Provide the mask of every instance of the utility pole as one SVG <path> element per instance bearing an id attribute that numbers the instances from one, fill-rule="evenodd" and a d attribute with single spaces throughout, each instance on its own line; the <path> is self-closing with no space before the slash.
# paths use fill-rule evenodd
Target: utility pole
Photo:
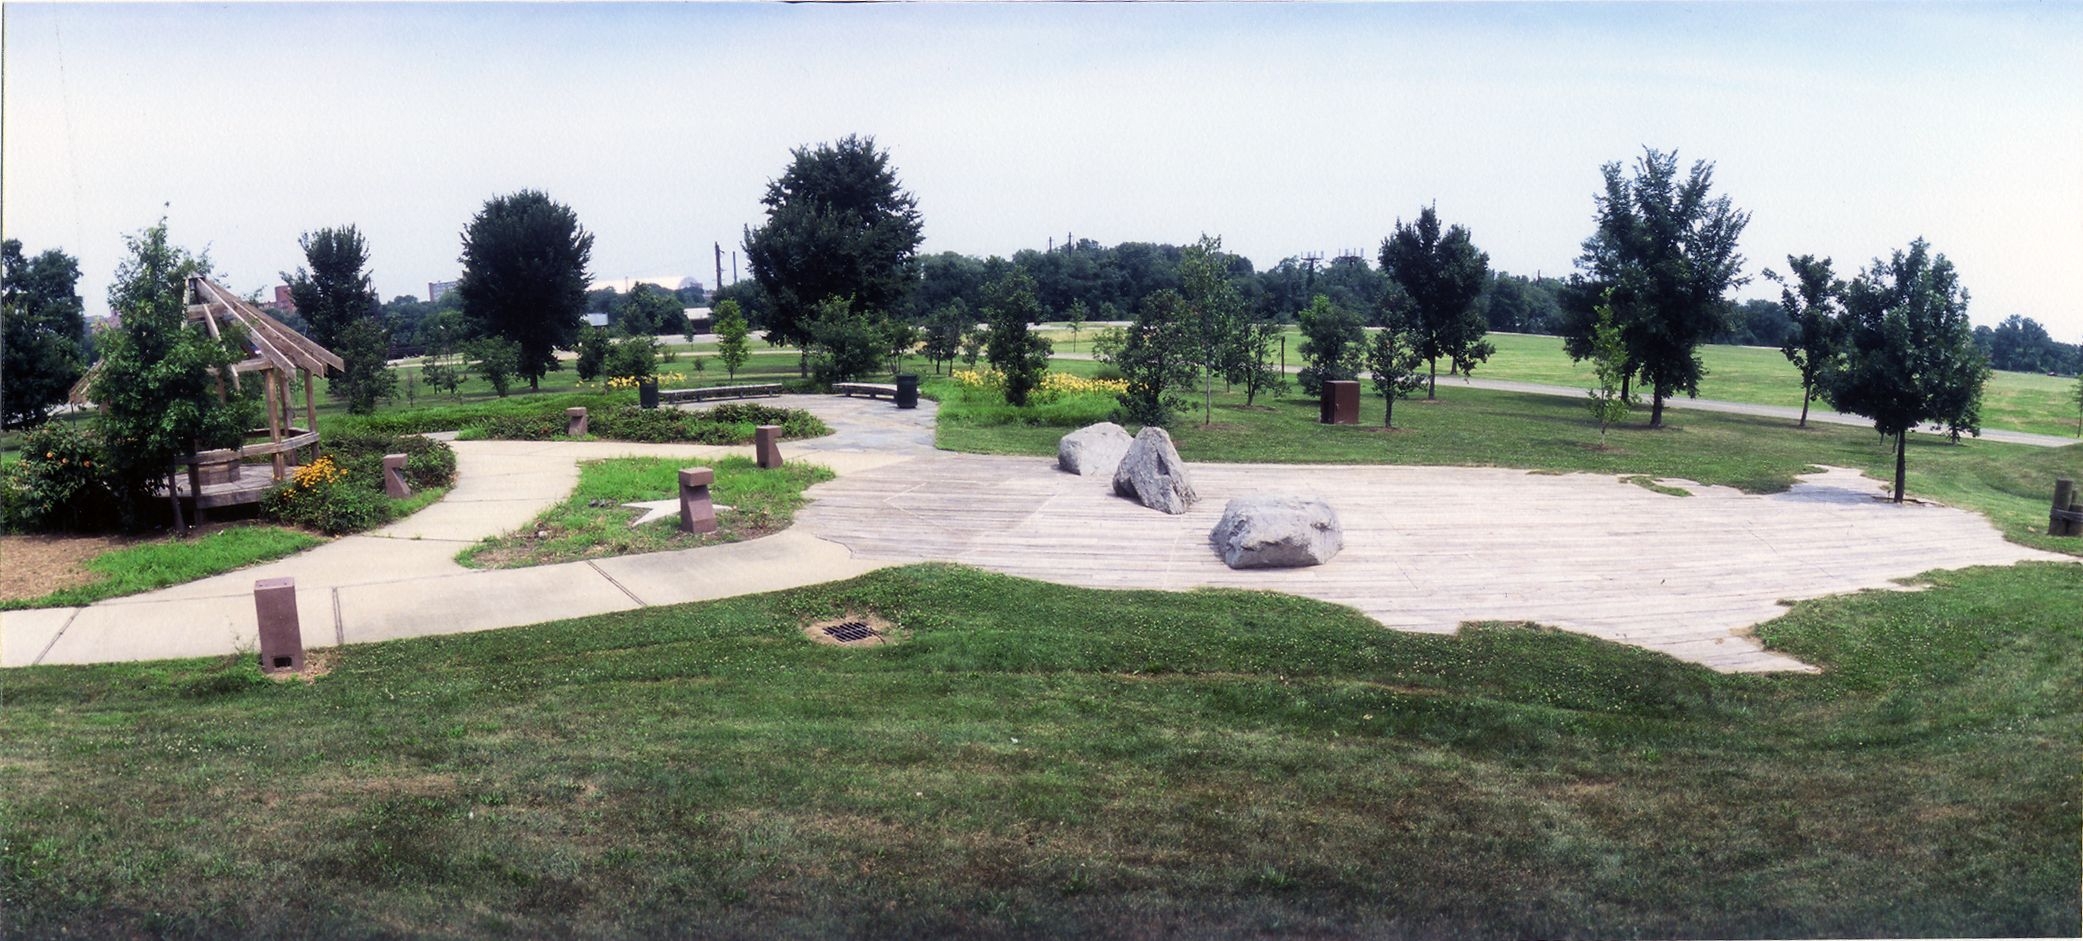
<path id="1" fill-rule="evenodd" d="M 739 281 L 738 268 L 738 252 L 733 251 L 732 256 L 732 284 L 734 285 Z"/>
<path id="2" fill-rule="evenodd" d="M 715 254 L 715 280 L 714 285 L 716 290 L 720 291 L 724 286 L 722 278 L 722 255 L 720 247 L 720 242 L 713 243 Z"/>

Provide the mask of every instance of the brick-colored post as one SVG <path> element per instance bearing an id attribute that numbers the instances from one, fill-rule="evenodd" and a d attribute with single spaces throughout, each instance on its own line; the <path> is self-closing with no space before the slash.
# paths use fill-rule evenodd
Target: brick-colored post
<path id="1" fill-rule="evenodd" d="M 261 667 L 264 672 L 298 672 L 303 669 L 305 657 L 301 636 L 294 577 L 281 577 L 257 580 L 254 585 Z"/>
<path id="2" fill-rule="evenodd" d="M 573 407 L 566 410 L 567 422 L 566 435 L 571 436 L 580 436 L 588 434 L 589 425 L 588 410 L 584 407 Z"/>
<path id="3" fill-rule="evenodd" d="M 704 467 L 683 468 L 679 473 L 681 531 L 696 534 L 715 532 L 719 529 L 710 491 L 714 476 L 712 469 Z"/>
<path id="4" fill-rule="evenodd" d="M 1323 382 L 1320 401 L 1320 424 L 1358 424 L 1359 382 L 1352 380 L 1328 380 Z"/>
<path id="5" fill-rule="evenodd" d="M 763 469 L 772 469 L 782 466 L 783 460 L 779 447 L 782 428 L 775 425 L 762 425 L 755 428 L 756 456 L 757 466 Z"/>
<path id="6" fill-rule="evenodd" d="M 382 460 L 382 472 L 386 496 L 395 499 L 402 499 L 410 496 L 411 490 L 405 476 L 405 468 L 407 461 L 407 454 L 386 454 Z"/>

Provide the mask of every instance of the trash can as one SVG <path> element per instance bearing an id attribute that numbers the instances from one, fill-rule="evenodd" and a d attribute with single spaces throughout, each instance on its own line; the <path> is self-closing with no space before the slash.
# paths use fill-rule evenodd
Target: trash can
<path id="1" fill-rule="evenodd" d="M 657 382 L 654 377 L 653 379 L 640 380 L 638 387 L 640 403 L 640 407 L 644 409 L 654 409 L 658 407 L 659 401 L 659 392 Z"/>
<path id="2" fill-rule="evenodd" d="M 916 374 L 898 374 L 896 380 L 895 405 L 901 409 L 914 409 L 918 406 L 920 377 Z"/>

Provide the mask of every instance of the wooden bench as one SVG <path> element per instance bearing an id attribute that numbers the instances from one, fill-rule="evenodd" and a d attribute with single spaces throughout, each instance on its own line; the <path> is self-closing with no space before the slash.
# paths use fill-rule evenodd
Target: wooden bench
<path id="1" fill-rule="evenodd" d="M 778 396 L 784 392 L 781 384 L 749 384 L 681 389 L 660 390 L 658 394 L 660 403 L 665 404 L 706 401 L 711 399 L 752 397 L 757 396 Z"/>
<path id="2" fill-rule="evenodd" d="M 871 397 L 888 396 L 894 399 L 898 388 L 893 384 L 883 384 L 842 382 L 833 384 L 832 389 L 835 394 L 843 394 L 848 396 L 859 395 L 866 395 Z"/>

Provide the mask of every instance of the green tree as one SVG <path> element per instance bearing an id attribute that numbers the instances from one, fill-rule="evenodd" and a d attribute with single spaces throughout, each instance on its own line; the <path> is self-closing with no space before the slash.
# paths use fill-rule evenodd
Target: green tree
<path id="1" fill-rule="evenodd" d="M 1212 385 L 1216 376 L 1242 371 L 1247 325 L 1244 301 L 1230 281 L 1227 256 L 1221 251 L 1221 238 L 1203 235 L 1196 244 L 1187 248 L 1180 263 L 1181 292 L 1194 323 L 1204 387 L 1204 424 L 1212 424 Z"/>
<path id="2" fill-rule="evenodd" d="M 894 318 L 888 318 L 883 323 L 885 342 L 891 361 L 891 371 L 893 375 L 902 373 L 904 360 L 917 351 L 924 334 L 916 324 Z"/>
<path id="3" fill-rule="evenodd" d="M 4 243 L 4 277 L 0 282 L 0 324 L 5 324 L 0 341 L 0 403 L 4 403 L 4 426 L 15 427 L 37 424 L 47 419 L 52 406 L 62 403 L 83 369 L 85 332 L 84 309 L 76 288 L 80 273 L 77 260 L 57 249 L 48 249 L 33 259 L 24 258 L 21 241 L 7 238 Z"/>
<path id="4" fill-rule="evenodd" d="M 1393 427 L 1393 407 L 1396 399 L 1408 397 L 1427 382 L 1428 376 L 1418 373 L 1418 368 L 1425 360 L 1420 339 L 1399 320 L 1387 324 L 1374 335 L 1366 350 L 1365 361 L 1371 376 L 1374 389 L 1385 398 L 1384 428 Z"/>
<path id="5" fill-rule="evenodd" d="M 1247 395 L 1247 406 L 1254 404 L 1256 395 L 1269 392 L 1277 394 L 1286 388 L 1286 380 L 1272 359 L 1274 348 L 1282 330 L 1278 324 L 1259 322 L 1245 325 L 1240 341 L 1234 348 L 1234 355 L 1226 367 L 1225 377 L 1228 382 L 1244 385 Z"/>
<path id="6" fill-rule="evenodd" d="M 916 251 L 924 236 L 915 198 L 903 189 L 885 151 L 876 149 L 873 138 L 847 136 L 838 142 L 794 149 L 790 166 L 768 186 L 762 201 L 769 218 L 758 230 L 747 229 L 743 243 L 752 275 L 764 292 L 770 305 L 763 322 L 770 340 L 800 347 L 810 339 L 809 321 L 823 312 L 822 304 L 830 298 L 847 298 L 851 312 L 899 310 L 920 274 Z"/>
<path id="7" fill-rule="evenodd" d="M 966 303 L 957 296 L 932 312 L 926 327 L 923 352 L 934 364 L 937 375 L 942 363 L 952 363 L 960 351 L 964 333 L 974 325 L 974 319 L 969 313 Z"/>
<path id="8" fill-rule="evenodd" d="M 350 414 L 365 415 L 374 413 L 379 400 L 388 399 L 395 395 L 398 379 L 396 373 L 387 364 L 389 338 L 378 316 L 366 316 L 355 320 L 339 330 L 332 349 L 342 360 L 345 367 L 339 375 L 330 379 L 328 386 L 331 396 L 345 400 Z"/>
<path id="9" fill-rule="evenodd" d="M 1174 413 L 1188 406 L 1188 400 L 1176 394 L 1176 389 L 1189 388 L 1196 378 L 1195 355 L 1199 345 L 1192 314 L 1183 296 L 1176 290 L 1166 289 L 1153 292 L 1138 306 L 1135 320 L 1121 334 L 1119 349 L 1109 351 L 1110 363 L 1120 370 L 1128 386 L 1121 396 L 1122 416 L 1125 423 L 1162 426 L 1169 424 Z M 1107 346 L 1112 347 L 1112 330 L 1108 330 Z"/>
<path id="10" fill-rule="evenodd" d="M 985 347 L 986 334 L 983 329 L 975 325 L 970 325 L 964 330 L 960 343 L 960 354 L 966 365 L 974 368 Z"/>
<path id="11" fill-rule="evenodd" d="M 1469 230 L 1456 224 L 1442 232 L 1435 206 L 1426 206 L 1412 225 L 1397 220 L 1393 234 L 1384 240 L 1379 253 L 1382 270 L 1401 289 L 1413 313 L 1410 326 L 1419 354 L 1430 363 L 1426 397 L 1436 398 L 1437 361 L 1445 356 L 1454 370 L 1466 372 L 1487 358 L 1495 350 L 1484 338 L 1488 326 L 1476 304 L 1488 277 L 1488 255 L 1474 248 Z"/>
<path id="12" fill-rule="evenodd" d="M 1582 309 L 1565 327 L 1566 347 L 1578 360 L 1588 356 L 1590 300 L 1611 291 L 1609 301 L 1629 351 L 1629 376 L 1638 375 L 1652 390 L 1651 427 L 1661 427 L 1664 401 L 1678 391 L 1695 397 L 1704 371 L 1696 348 L 1723 328 L 1727 291 L 1746 283 L 1737 244 L 1750 216 L 1733 208 L 1728 196 L 1711 196 L 1713 164 L 1696 160 L 1687 176 L 1678 172 L 1678 155 L 1646 148 L 1629 179 L 1618 162 L 1603 165 L 1604 194 L 1595 198 L 1595 230 L 1577 263 L 1586 280 L 1573 293 Z"/>
<path id="13" fill-rule="evenodd" d="M 657 285 L 639 282 L 627 293 L 620 296 L 616 303 L 613 327 L 626 336 L 650 336 L 686 333 L 688 321 L 682 305 L 675 294 Z"/>
<path id="14" fill-rule="evenodd" d="M 834 297 L 820 303 L 809 325 L 809 335 L 804 345 L 813 378 L 822 385 L 854 381 L 877 372 L 886 364 L 889 348 L 889 332 L 883 319 L 877 314 L 855 310 L 848 299 Z"/>
<path id="15" fill-rule="evenodd" d="M 490 336 L 472 340 L 463 345 L 461 353 L 468 362 L 467 371 L 459 374 L 459 379 L 466 376 L 468 371 L 473 371 L 490 384 L 498 397 L 506 397 L 510 392 L 512 380 L 518 373 L 521 356 L 520 344 L 504 337 Z"/>
<path id="16" fill-rule="evenodd" d="M 1021 269 L 1015 268 L 987 284 L 984 290 L 984 315 L 990 325 L 985 354 L 991 364 L 1003 374 L 1006 401 L 1016 407 L 1025 407 L 1032 391 L 1038 387 L 1047 368 L 1051 347 L 1049 341 L 1032 333 L 1029 326 L 1041 316 L 1041 308 L 1034 294 L 1032 279 Z"/>
<path id="17" fill-rule="evenodd" d="M 1629 363 L 1626 345 L 1610 304 L 1602 302 L 1596 309 L 1589 358 L 1593 365 L 1597 385 L 1590 390 L 1589 407 L 1600 428 L 1600 447 L 1604 448 L 1608 429 L 1624 419 L 1633 405 L 1624 389 Z"/>
<path id="18" fill-rule="evenodd" d="M 659 353 L 656 341 L 652 335 L 634 335 L 625 337 L 615 342 L 607 355 L 602 368 L 608 378 L 641 381 L 654 379 L 656 375 Z"/>
<path id="19" fill-rule="evenodd" d="M 162 489 L 172 505 L 177 523 L 183 522 L 175 495 L 175 459 L 198 450 L 238 446 L 246 429 L 260 420 L 258 405 L 250 394 L 240 395 L 230 366 L 245 358 L 238 331 L 230 329 L 220 341 L 186 318 L 186 278 L 211 273 L 209 260 L 170 244 L 164 218 L 152 227 L 125 238 L 127 255 L 115 272 L 108 299 L 120 322 L 100 338 L 101 360 L 88 394 L 102 408 L 96 420 L 112 475 L 120 482 L 127 500 L 125 524 L 135 527 L 154 489 Z"/>
<path id="20" fill-rule="evenodd" d="M 1895 502 L 1904 498 L 1907 432 L 1922 422 L 1942 422 L 1961 430 L 1978 431 L 1976 410 L 1982 385 L 1988 374 L 1986 356 L 1975 342 L 1967 316 L 1968 298 L 1950 261 L 1919 237 L 1906 253 L 1897 249 L 1888 261 L 1877 259 L 1846 286 L 1843 299 L 1846 327 L 1844 362 L 1829 385 L 1828 398 L 1835 409 L 1871 418 L 1879 434 L 1896 437 Z"/>
<path id="21" fill-rule="evenodd" d="M 1089 311 L 1083 299 L 1079 298 L 1072 302 L 1066 313 L 1066 322 L 1073 333 L 1073 349 L 1078 341 L 1082 327 L 1088 319 Z"/>
<path id="22" fill-rule="evenodd" d="M 558 367 L 555 350 L 575 345 L 586 307 L 592 235 L 581 228 L 573 210 L 531 190 L 490 199 L 472 220 L 464 234 L 461 260 L 463 272 L 457 288 L 465 315 L 477 324 L 479 334 L 504 338 L 514 344 L 516 352 L 514 375 L 527 379 L 536 390 L 543 374 Z"/>
<path id="23" fill-rule="evenodd" d="M 355 225 L 325 228 L 303 234 L 298 241 L 308 266 L 280 275 L 287 284 L 298 314 L 309 325 L 312 338 L 329 349 L 339 343 L 341 332 L 349 325 L 377 314 L 381 305 L 366 268 L 369 256 L 366 241 Z"/>
<path id="24" fill-rule="evenodd" d="M 1840 317 L 1839 299 L 1846 285 L 1834 275 L 1831 259 L 1788 255 L 1789 275 L 1783 276 L 1769 269 L 1764 271 L 1764 277 L 1782 285 L 1780 308 L 1793 327 L 1780 346 L 1781 352 L 1799 371 L 1804 392 L 1801 416 L 1797 426 L 1805 427 L 1811 402 L 1822 396 L 1825 377 L 1838 361 L 1845 327 Z"/>
<path id="25" fill-rule="evenodd" d="M 1365 336 L 1360 320 L 1350 311 L 1334 304 L 1325 295 L 1317 295 L 1308 307 L 1299 314 L 1298 319 L 1303 338 L 1297 349 L 1305 364 L 1298 373 L 1298 380 L 1305 392 L 1312 396 L 1320 395 L 1323 382 L 1329 380 L 1351 380 L 1357 377 Z"/>
<path id="26" fill-rule="evenodd" d="M 575 365 L 578 378 L 583 382 L 591 382 L 602 375 L 612 343 L 608 331 L 601 327 L 589 325 L 581 328 Z"/>
<path id="27" fill-rule="evenodd" d="M 714 327 L 718 342 L 718 354 L 727 371 L 727 379 L 734 382 L 736 371 L 743 367 L 749 356 L 747 340 L 750 331 L 738 300 L 725 299 L 713 309 Z"/>

